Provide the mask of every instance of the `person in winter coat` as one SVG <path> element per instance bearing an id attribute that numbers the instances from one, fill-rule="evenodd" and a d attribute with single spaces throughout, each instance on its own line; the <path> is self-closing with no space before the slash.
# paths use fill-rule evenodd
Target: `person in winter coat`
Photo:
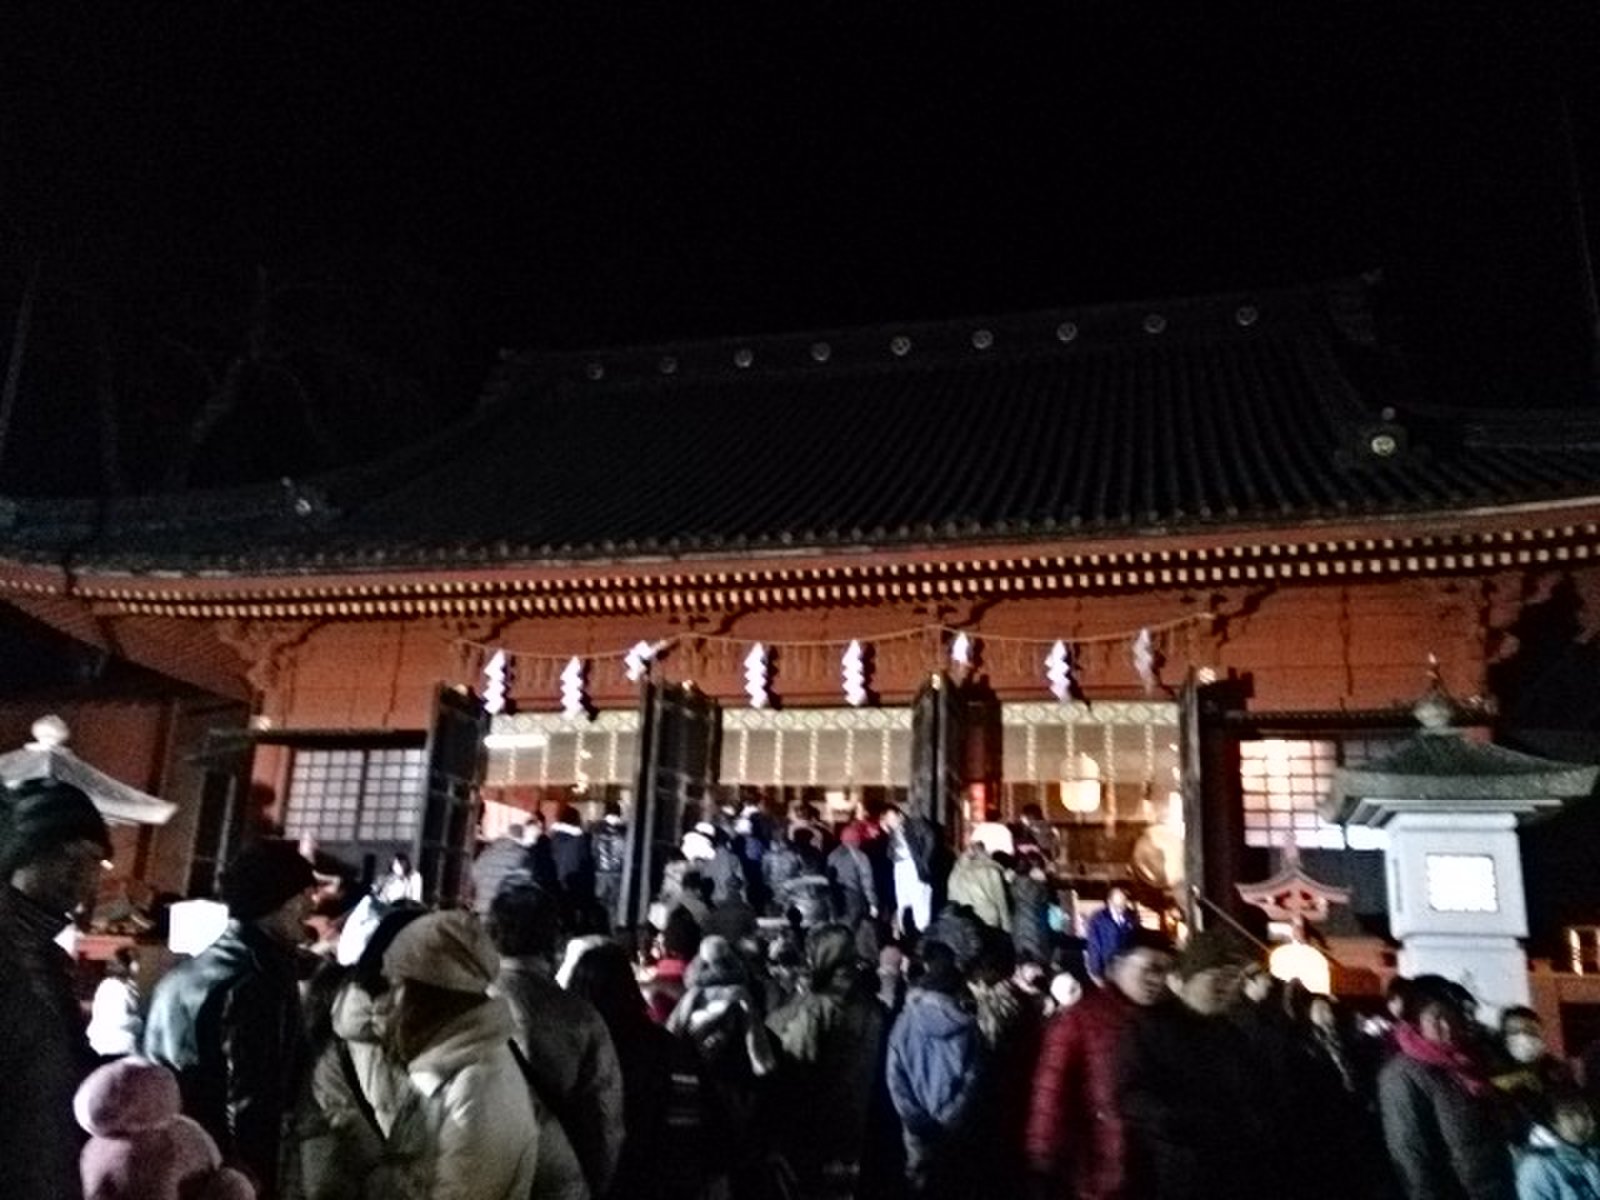
<path id="1" fill-rule="evenodd" d="M 489 842 L 478 854 L 471 867 L 473 898 L 473 911 L 481 915 L 486 914 L 495 896 L 504 884 L 515 881 L 527 882 L 533 880 L 535 873 L 533 848 L 537 837 L 532 826 L 519 823 L 508 826 L 505 835 Z"/>
<path id="2" fill-rule="evenodd" d="M 288 1135 L 289 1151 L 283 1158 L 282 1200 L 408 1200 L 415 1191 L 418 1166 L 425 1158 L 426 1146 L 403 1142 L 406 1132 L 421 1132 L 418 1120 L 400 1120 L 421 1102 L 402 1065 L 390 1057 L 383 1042 L 379 1009 L 387 1004 L 388 982 L 382 974 L 383 956 L 401 930 L 424 914 L 422 909 L 401 909 L 382 918 L 335 996 L 330 1015 L 329 1036 L 318 1049 Z"/>
<path id="3" fill-rule="evenodd" d="M 702 938 L 702 930 L 699 924 L 687 909 L 680 907 L 672 910 L 661 936 L 661 952 L 648 975 L 639 986 L 652 1018 L 659 1024 L 665 1025 L 685 992 L 686 971 L 697 954 Z"/>
<path id="4" fill-rule="evenodd" d="M 1536 1125 L 1530 1135 L 1527 1149 L 1519 1158 L 1516 1173 L 1517 1200 L 1597 1200 L 1600 1196 L 1600 1147 L 1596 1143 L 1596 1123 L 1593 1109 L 1585 1096 L 1573 1089 L 1555 1091 L 1546 1097 L 1545 1124 Z"/>
<path id="5" fill-rule="evenodd" d="M 805 873 L 805 866 L 799 854 L 785 834 L 779 834 L 768 846 L 761 862 L 762 876 L 766 894 L 777 913 L 781 916 L 781 909 L 776 909 L 778 897 L 785 886 Z"/>
<path id="6" fill-rule="evenodd" d="M 1466 1049 L 1469 1025 L 1455 985 L 1437 975 L 1414 978 L 1406 993 L 1404 1018 L 1395 1031 L 1398 1052 L 1383 1066 L 1378 1078 L 1378 1102 L 1389 1154 L 1408 1200 L 1508 1200 L 1516 1195 L 1511 1154 L 1504 1135 L 1494 1089 L 1474 1055 Z"/>
<path id="7" fill-rule="evenodd" d="M 1117 1086 L 1117 1068 L 1121 1043 L 1136 1014 L 1168 998 L 1166 979 L 1172 963 L 1171 946 L 1162 936 L 1141 930 L 1134 940 L 1117 951 L 1106 966 L 1106 987 L 1091 990 L 1079 1003 L 1056 1014 L 1046 1026 L 1035 1071 L 1026 1128 L 1026 1155 L 1035 1195 L 1041 1200 L 1134 1200 L 1128 1188 L 1125 1135 Z"/>
<path id="8" fill-rule="evenodd" d="M 591 830 L 590 835 L 594 863 L 596 900 L 606 915 L 606 932 L 617 926 L 623 919 L 617 908 L 620 901 L 622 877 L 626 862 L 628 829 L 622 815 L 620 803 L 607 801 L 601 822 Z"/>
<path id="9" fill-rule="evenodd" d="M 1236 1001 L 1245 953 L 1223 933 L 1206 930 L 1192 935 L 1177 959 L 1175 996 L 1136 1013 L 1119 1044 L 1117 1095 L 1126 1133 L 1127 1195 L 1144 1200 L 1225 1200 L 1282 1195 L 1275 1173 L 1282 1149 L 1270 1137 L 1277 1127 L 1267 1120 L 1270 1100 L 1244 1033 L 1225 1014 Z"/>
<path id="10" fill-rule="evenodd" d="M 226 932 L 203 953 L 171 970 L 155 987 L 144 1036 L 144 1054 L 177 1074 L 186 1114 L 199 1122 L 219 1145 L 226 1160 L 246 1166 L 266 1196 L 275 1194 L 282 1126 L 298 1093 L 304 1046 L 296 951 L 304 941 L 315 878 L 311 864 L 288 842 L 262 841 L 245 848 L 224 870 L 220 888 L 231 917 Z"/>
<path id="11" fill-rule="evenodd" d="M 1108 893 L 1105 906 L 1091 917 L 1086 930 L 1085 964 L 1090 978 L 1098 983 L 1103 980 L 1105 967 L 1118 947 L 1131 941 L 1138 924 L 1137 915 L 1124 888 L 1113 886 Z"/>
<path id="12" fill-rule="evenodd" d="M 984 1057 L 983 1041 L 963 978 L 949 949 L 936 941 L 923 946 L 923 972 L 909 992 L 890 1035 L 887 1066 L 889 1093 L 903 1127 L 907 1180 L 915 1196 L 954 1197 L 966 1192 L 975 1112 L 983 1081 Z"/>
<path id="13" fill-rule="evenodd" d="M 697 1065 L 689 1048 L 653 1020 L 647 1010 L 626 951 L 613 942 L 603 942 L 584 951 L 570 966 L 567 986 L 573 994 L 592 1004 L 606 1025 L 617 1054 L 623 1082 L 624 1139 L 611 1193 L 619 1199 L 653 1196 L 666 1200 L 685 1200 L 698 1195 L 704 1182 L 705 1139 L 710 1133 L 705 1124 Z"/>
<path id="14" fill-rule="evenodd" d="M 1005 869 L 991 856 L 984 843 L 974 841 L 959 857 L 949 875 L 947 890 L 949 904 L 965 904 L 984 924 L 1008 934 L 1012 928 L 1011 905 Z"/>
<path id="15" fill-rule="evenodd" d="M 507 1002 L 487 994 L 499 968 L 499 955 L 478 921 L 469 912 L 449 911 L 425 915 L 402 929 L 384 956 L 384 971 L 392 990 L 385 1037 L 392 1055 L 402 1063 L 420 1099 L 413 1113 L 423 1154 L 416 1175 L 425 1185 L 418 1194 L 437 1200 L 527 1200 L 533 1193 L 542 1140 L 527 1082 L 513 1046 L 515 1025 Z"/>
<path id="16" fill-rule="evenodd" d="M 82 1139 L 73 1117 L 73 1096 L 93 1065 L 73 987 L 71 960 L 54 941 L 78 909 L 92 903 L 110 845 L 106 827 L 90 799 L 80 790 L 54 780 L 39 780 L 0 789 L 0 1170 L 7 1195 L 74 1199 L 80 1195 L 78 1154 Z"/>
<path id="17" fill-rule="evenodd" d="M 558 894 L 570 919 L 576 921 L 589 914 L 594 902 L 596 870 L 591 835 L 583 828 L 581 815 L 574 805 L 564 805 L 556 822 L 550 826 L 546 836 Z"/>
<path id="18" fill-rule="evenodd" d="M 1500 1013 L 1498 1042 L 1494 1050 L 1492 1081 L 1496 1088 L 1511 1103 L 1514 1126 L 1510 1134 L 1514 1144 L 1521 1144 L 1545 1113 L 1547 1097 L 1553 1093 L 1570 1091 L 1577 1085 L 1571 1070 L 1563 1060 L 1550 1052 L 1544 1036 L 1542 1021 L 1535 1011 L 1525 1006 L 1510 1006 Z"/>
<path id="19" fill-rule="evenodd" d="M 735 948 L 720 937 L 705 937 L 686 973 L 684 994 L 666 1024 L 667 1030 L 691 1047 L 698 1062 L 707 1124 L 714 1137 L 707 1147 L 714 1152 L 707 1168 L 718 1174 L 726 1173 L 736 1196 L 749 1191 L 762 1174 L 767 1154 L 767 1123 L 761 1119 L 762 1082 L 778 1065 L 749 970 Z"/>
<path id="20" fill-rule="evenodd" d="M 871 862 L 862 848 L 862 832 L 859 825 L 852 823 L 841 832 L 839 843 L 828 856 L 825 866 L 826 873 L 832 885 L 837 914 L 840 921 L 853 929 L 865 919 L 875 920 L 878 915 L 876 883 Z"/>
<path id="21" fill-rule="evenodd" d="M 600 1016 L 586 1000 L 561 988 L 554 979 L 554 957 L 559 936 L 557 901 L 542 889 L 532 884 L 503 888 L 490 909 L 486 928 L 502 958 L 493 991 L 509 1002 L 517 1030 L 515 1036 L 535 1092 L 555 1114 L 575 1150 L 591 1192 L 596 1198 L 609 1194 L 623 1142 L 623 1080 L 611 1038 Z"/>
<path id="22" fill-rule="evenodd" d="M 837 923 L 812 930 L 807 942 L 807 978 L 803 992 L 771 1013 L 767 1023 L 781 1051 L 780 1081 L 786 1098 L 780 1127 L 788 1136 L 781 1147 L 804 1188 L 814 1190 L 855 1180 L 862 1161 L 874 1084 L 881 1067 L 885 1030 L 883 1013 L 872 994 L 874 983 L 859 968 L 853 931 Z M 826 1112 L 829 1119 L 819 1124 L 808 1119 L 809 1113 Z"/>
<path id="23" fill-rule="evenodd" d="M 1054 956 L 1049 911 L 1054 900 L 1045 869 L 1039 861 L 1018 858 L 1019 871 L 1011 877 L 1012 921 L 1011 931 L 1018 957 L 1047 967 L 1052 963 Z"/>

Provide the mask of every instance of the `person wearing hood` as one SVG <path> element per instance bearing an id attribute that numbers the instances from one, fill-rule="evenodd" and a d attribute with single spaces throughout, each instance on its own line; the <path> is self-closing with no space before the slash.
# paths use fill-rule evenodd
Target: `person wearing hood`
<path id="1" fill-rule="evenodd" d="M 282 1128 L 297 1094 L 305 1049 L 296 951 L 304 942 L 316 879 L 311 863 L 290 842 L 260 841 L 243 849 L 225 868 L 219 884 L 231 919 L 225 932 L 204 952 L 171 970 L 155 987 L 144 1035 L 144 1056 L 170 1068 L 178 1077 L 186 1115 L 199 1122 L 219 1145 L 225 1158 L 247 1167 L 265 1196 L 275 1194 Z"/>
<path id="2" fill-rule="evenodd" d="M 1462 1006 L 1458 986 L 1441 977 L 1429 975 L 1413 979 L 1406 993 L 1403 1019 L 1395 1029 L 1397 1051 L 1382 1068 L 1378 1080 L 1378 1103 L 1389 1154 L 1407 1200 L 1458 1198 L 1465 1200 L 1509 1200 L 1516 1195 L 1511 1154 L 1501 1127 L 1495 1090 L 1468 1046 L 1470 1018 Z"/>
<path id="3" fill-rule="evenodd" d="M 502 959 L 493 990 L 509 1002 L 516 1026 L 515 1037 L 536 1095 L 553 1111 L 577 1155 L 591 1194 L 597 1197 L 608 1195 L 623 1142 L 623 1080 L 611 1038 L 598 1012 L 586 1000 L 563 989 L 555 980 L 555 957 L 560 928 L 558 902 L 543 889 L 531 884 L 503 888 L 491 907 L 485 926 Z"/>
<path id="4" fill-rule="evenodd" d="M 0 1157 L 8 1195 L 73 1199 L 81 1193 L 78 1156 L 82 1140 L 73 1115 L 73 1096 L 93 1065 L 73 984 L 71 960 L 55 941 L 78 910 L 92 903 L 111 846 L 105 824 L 85 793 L 57 780 L 36 780 L 0 790 Z"/>
<path id="5" fill-rule="evenodd" d="M 903 1129 L 908 1184 L 917 1197 L 955 1197 L 966 1192 L 975 1111 L 983 1086 L 984 1054 L 983 1040 L 964 979 L 949 948 L 938 942 L 924 943 L 922 973 L 912 985 L 890 1035 L 887 1067 L 889 1092 Z"/>
<path id="6" fill-rule="evenodd" d="M 786 1100 L 780 1128 L 791 1135 L 781 1147 L 805 1189 L 841 1186 L 857 1178 L 862 1160 L 874 1086 L 881 1067 L 885 1028 L 883 1013 L 872 994 L 873 984 L 859 967 L 853 931 L 840 923 L 814 928 L 806 945 L 807 978 L 801 993 L 771 1013 L 767 1022 L 782 1055 L 782 1068 L 778 1074 Z M 829 1119 L 819 1125 L 806 1119 L 807 1113 L 828 1112 Z"/>
<path id="7" fill-rule="evenodd" d="M 404 927 L 384 954 L 383 971 L 392 991 L 384 1036 L 392 1056 L 402 1064 L 420 1099 L 411 1116 L 416 1121 L 415 1140 L 425 1152 L 416 1176 L 426 1184 L 418 1194 L 434 1200 L 526 1200 L 534 1191 L 542 1138 L 528 1084 L 513 1045 L 515 1023 L 506 1000 L 488 995 L 499 968 L 499 956 L 486 931 L 472 915 L 458 910 L 427 914 Z"/>
<path id="8" fill-rule="evenodd" d="M 284 1157 L 281 1193 L 284 1200 L 383 1200 L 406 1196 L 409 1173 L 422 1154 L 420 1147 L 403 1145 L 394 1135 L 399 1114 L 419 1101 L 403 1066 L 389 1057 L 383 1044 L 381 1010 L 387 1002 L 388 983 L 382 974 L 383 954 L 401 931 L 425 912 L 418 907 L 393 911 L 381 919 L 333 998 L 328 1039 L 316 1052 L 305 1094 L 297 1107 L 288 1136 L 290 1150 Z"/>
<path id="9" fill-rule="evenodd" d="M 1596 1123 L 1594 1111 L 1586 1097 L 1573 1088 L 1553 1091 L 1545 1100 L 1544 1123 L 1533 1126 L 1527 1149 L 1519 1158 L 1516 1174 L 1517 1200 L 1600 1200 L 1600 1147 L 1596 1143 Z"/>
<path id="10" fill-rule="evenodd" d="M 777 1060 L 748 968 L 736 949 L 722 937 L 705 937 L 685 975 L 685 992 L 666 1023 L 666 1029 L 691 1047 L 698 1062 L 710 1147 L 721 1156 L 707 1163 L 714 1173 L 727 1173 L 735 1196 L 757 1185 L 766 1161 L 768 1123 L 761 1119 L 762 1081 L 776 1069 Z"/>

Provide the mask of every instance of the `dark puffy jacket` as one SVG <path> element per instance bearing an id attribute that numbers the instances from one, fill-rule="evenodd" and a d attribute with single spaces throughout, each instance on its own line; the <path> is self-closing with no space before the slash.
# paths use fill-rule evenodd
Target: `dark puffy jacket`
<path id="1" fill-rule="evenodd" d="M 1286 1194 L 1274 1176 L 1284 1165 L 1265 1107 L 1271 1102 L 1245 1037 L 1237 1025 L 1223 1017 L 1201 1017 L 1174 999 L 1135 1014 L 1119 1044 L 1118 1089 L 1127 1140 L 1128 1194 L 1144 1200 L 1237 1200 Z"/>
<path id="2" fill-rule="evenodd" d="M 264 1194 L 273 1194 L 282 1124 L 294 1099 L 303 1052 L 301 1010 L 293 953 L 251 925 L 233 922 L 213 946 L 169 972 L 155 988 L 144 1036 L 144 1056 L 171 1068 L 178 1077 L 185 1111 L 213 1136 L 226 1157 L 240 1161 L 264 1183 Z"/>
<path id="3" fill-rule="evenodd" d="M 1015 950 L 1020 955 L 1028 955 L 1041 964 L 1050 964 L 1053 957 L 1049 924 L 1049 911 L 1052 895 L 1046 883 L 1036 880 L 1025 874 L 1018 874 L 1011 882 L 1013 909 L 1012 933 Z"/>
<path id="4" fill-rule="evenodd" d="M 501 888 L 514 881 L 530 881 L 534 879 L 534 866 L 531 848 L 514 839 L 507 837 L 493 840 L 479 853 L 471 868 L 473 887 L 473 910 L 481 915 L 486 914 Z"/>
<path id="5" fill-rule="evenodd" d="M 608 820 L 595 827 L 591 833 L 594 867 L 598 876 L 620 875 L 625 865 L 627 841 L 627 828 L 625 824 Z"/>
<path id="6" fill-rule="evenodd" d="M 562 895 L 570 902 L 579 902 L 593 897 L 595 882 L 595 862 L 589 835 L 576 826 L 559 823 L 552 827 L 547 840 L 556 881 Z"/>
<path id="7" fill-rule="evenodd" d="M 1117 1048 L 1137 1009 L 1113 988 L 1091 990 L 1078 1005 L 1054 1016 L 1046 1026 L 1034 1076 L 1026 1133 L 1028 1166 L 1037 1175 L 1054 1183 L 1056 1194 L 1082 1200 L 1124 1200 L 1131 1195 L 1127 1189 L 1125 1134 L 1117 1092 Z"/>
<path id="8" fill-rule="evenodd" d="M 1511 1156 L 1490 1095 L 1474 1096 L 1449 1071 L 1397 1053 L 1385 1064 L 1378 1078 L 1378 1098 L 1386 1143 L 1405 1195 L 1412 1200 L 1515 1200 L 1516 1190 Z"/>
<path id="9" fill-rule="evenodd" d="M 0 886 L 0 1168 L 4 1181 L 0 1193 L 18 1197 L 74 1198 L 80 1195 L 78 1160 L 82 1139 L 73 1116 L 73 1097 L 90 1064 L 81 1015 L 73 993 L 69 958 L 52 940 L 67 924 L 63 917 L 53 916 L 10 888 Z"/>

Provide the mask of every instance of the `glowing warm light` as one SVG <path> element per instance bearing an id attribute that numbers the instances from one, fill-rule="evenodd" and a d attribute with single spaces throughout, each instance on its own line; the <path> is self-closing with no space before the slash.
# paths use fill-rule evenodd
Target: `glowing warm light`
<path id="1" fill-rule="evenodd" d="M 1103 797 L 1103 786 L 1099 764 L 1092 756 L 1080 752 L 1067 761 L 1061 784 L 1063 806 L 1070 812 L 1080 814 L 1094 813 L 1100 809 Z"/>
<path id="2" fill-rule="evenodd" d="M 1297 980 L 1309 991 L 1315 994 L 1329 995 L 1332 989 L 1330 964 L 1326 956 L 1314 946 L 1302 941 L 1291 941 L 1280 945 L 1271 952 L 1268 959 L 1268 971 L 1276 978 L 1285 982 Z"/>
<path id="3" fill-rule="evenodd" d="M 1426 854 L 1425 859 L 1427 900 L 1430 909 L 1437 912 L 1460 913 L 1494 913 L 1499 911 L 1497 888 L 1493 857 L 1489 855 L 1465 854 Z"/>

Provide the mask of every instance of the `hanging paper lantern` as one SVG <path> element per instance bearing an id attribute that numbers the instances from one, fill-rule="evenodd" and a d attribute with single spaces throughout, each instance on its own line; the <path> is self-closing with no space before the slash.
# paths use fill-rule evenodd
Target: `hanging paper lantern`
<path id="1" fill-rule="evenodd" d="M 483 705 L 485 712 L 492 716 L 502 714 L 507 707 L 511 670 L 510 662 L 504 651 L 497 649 L 483 667 L 484 682 Z"/>
<path id="2" fill-rule="evenodd" d="M 561 675 L 561 704 L 564 715 L 571 717 L 589 716 L 590 711 L 590 703 L 587 691 L 587 665 L 579 658 L 575 656 L 569 660 Z"/>
<path id="3" fill-rule="evenodd" d="M 770 682 L 770 666 L 768 652 L 762 644 L 757 643 L 752 648 L 744 660 L 745 690 L 752 708 L 760 709 L 768 707 L 771 701 Z"/>
<path id="4" fill-rule="evenodd" d="M 1070 812 L 1077 814 L 1093 813 L 1100 809 L 1103 795 L 1103 785 L 1100 766 L 1092 756 L 1086 753 L 1078 752 L 1065 761 L 1061 783 L 1062 805 Z"/>
<path id="5" fill-rule="evenodd" d="M 953 667 L 960 671 L 970 671 L 974 665 L 974 646 L 972 641 L 966 633 L 962 632 L 957 634 L 951 644 L 950 651 L 950 659 Z"/>
<path id="6" fill-rule="evenodd" d="M 1073 665 L 1071 652 L 1063 641 L 1057 640 L 1045 660 L 1046 673 L 1049 689 L 1059 702 L 1066 703 L 1071 699 L 1074 691 Z"/>
<path id="7" fill-rule="evenodd" d="M 842 682 L 844 695 L 850 706 L 857 707 L 865 705 L 869 698 L 867 683 L 867 667 L 863 647 L 859 641 L 852 640 L 842 658 Z"/>
<path id="8" fill-rule="evenodd" d="M 656 648 L 651 643 L 641 640 L 628 651 L 624 659 L 625 674 L 628 681 L 636 683 L 642 681 L 648 674 L 656 653 Z"/>
<path id="9" fill-rule="evenodd" d="M 1156 652 L 1153 635 L 1148 627 L 1140 630 L 1133 642 L 1131 650 L 1132 664 L 1147 693 L 1155 689 L 1156 683 Z"/>

